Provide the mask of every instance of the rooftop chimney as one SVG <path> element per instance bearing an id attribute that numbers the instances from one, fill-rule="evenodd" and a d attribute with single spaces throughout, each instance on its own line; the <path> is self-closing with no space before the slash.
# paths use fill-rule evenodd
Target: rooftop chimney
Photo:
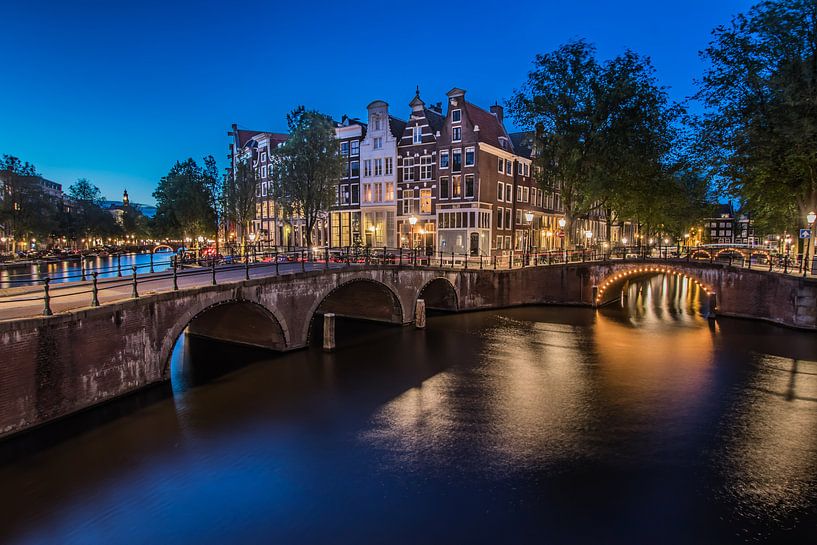
<path id="1" fill-rule="evenodd" d="M 495 114 L 497 118 L 500 123 L 503 123 L 504 115 L 504 111 L 502 106 L 497 103 L 496 102 L 494 106 L 493 104 L 490 108 L 491 113 Z"/>

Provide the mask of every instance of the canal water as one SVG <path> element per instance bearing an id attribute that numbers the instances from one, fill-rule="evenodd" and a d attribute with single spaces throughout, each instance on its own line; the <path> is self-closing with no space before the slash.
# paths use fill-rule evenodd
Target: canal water
<path id="1" fill-rule="evenodd" d="M 0 466 L 3 504 L 0 513 L 0 542 L 33 544 L 226 543 L 684 543 L 816 543 L 817 534 L 817 339 L 815 335 L 751 321 L 703 318 L 698 289 L 672 277 L 656 277 L 630 286 L 625 303 L 596 311 L 581 308 L 531 307 L 432 317 L 425 331 L 351 322 L 338 324 L 339 350 L 329 355 L 316 348 L 278 355 L 183 338 L 173 359 L 173 394 Z"/>
<path id="2" fill-rule="evenodd" d="M 98 272 L 98 278 L 107 278 L 118 277 L 120 273 L 124 276 L 132 275 L 132 267 L 136 266 L 139 274 L 150 273 L 151 253 L 127 253 L 119 256 L 113 255 L 105 256 L 85 257 L 81 263 L 80 259 L 71 259 L 49 262 L 42 261 L 16 265 L 6 264 L 0 267 L 0 289 L 28 285 L 32 285 L 34 279 L 40 279 L 48 276 L 52 283 L 58 283 L 81 280 L 84 267 L 87 280 L 91 279 L 90 274 L 94 271 Z M 154 272 L 160 272 L 169 269 L 171 265 L 172 252 L 158 252 L 153 255 L 153 264 Z"/>

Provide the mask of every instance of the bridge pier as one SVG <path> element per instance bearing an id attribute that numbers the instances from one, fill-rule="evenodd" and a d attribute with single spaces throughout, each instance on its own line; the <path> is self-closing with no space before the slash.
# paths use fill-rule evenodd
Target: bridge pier
<path id="1" fill-rule="evenodd" d="M 717 301 L 716 292 L 710 292 L 708 298 L 708 308 L 706 316 L 707 319 L 716 319 L 716 313 L 715 313 Z"/>
<path id="2" fill-rule="evenodd" d="M 335 335 L 335 321 L 336 315 L 333 313 L 327 313 L 323 315 L 323 351 L 332 351 L 336 348 Z"/>
<path id="3" fill-rule="evenodd" d="M 417 299 L 415 306 L 415 327 L 418 329 L 424 329 L 426 326 L 426 309 L 425 300 L 421 299 Z"/>

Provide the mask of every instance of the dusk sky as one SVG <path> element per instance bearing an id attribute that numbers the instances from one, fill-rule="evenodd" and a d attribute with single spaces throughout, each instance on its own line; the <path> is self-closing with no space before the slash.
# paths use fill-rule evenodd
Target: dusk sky
<path id="1" fill-rule="evenodd" d="M 364 117 L 366 105 L 375 98 L 388 101 L 395 116 L 406 118 L 416 84 L 427 103 L 444 100 L 446 91 L 455 86 L 467 89 L 469 100 L 485 107 L 506 98 L 524 81 L 535 54 L 550 51 L 572 38 L 582 37 L 595 44 L 604 59 L 630 48 L 652 58 L 660 79 L 677 101 L 689 95 L 703 67 L 697 52 L 706 46 L 712 29 L 755 3 L 744 0 L 687 0 L 672 2 L 642 0 L 565 2 L 550 0 L 505 4 L 489 2 L 431 3 L 401 2 L 192 2 L 152 1 L 128 2 L 64 1 L 28 2 L 4 0 L 0 49 L 4 58 L 0 84 L 0 151 L 33 163 L 44 176 L 68 186 L 81 176 L 98 185 L 108 199 L 118 199 L 125 187 L 135 202 L 153 203 L 152 189 L 176 160 L 213 154 L 223 168 L 227 163 L 228 130 L 233 121 L 247 129 L 284 130 L 286 112 L 300 104 L 332 114 Z"/>

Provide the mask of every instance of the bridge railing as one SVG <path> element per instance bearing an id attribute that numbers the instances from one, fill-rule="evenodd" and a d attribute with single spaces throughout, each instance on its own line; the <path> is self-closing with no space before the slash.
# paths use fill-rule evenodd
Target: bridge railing
<path id="1" fill-rule="evenodd" d="M 480 255 L 475 253 L 433 252 L 424 249 L 357 247 L 335 248 L 303 248 L 292 251 L 269 249 L 261 251 L 249 250 L 240 255 L 202 257 L 184 260 L 175 255 L 169 258 L 167 270 L 151 273 L 156 264 L 132 265 L 127 271 L 118 266 L 116 278 L 100 278 L 101 270 L 93 270 L 78 281 L 51 285 L 52 279 L 47 276 L 29 281 L 29 289 L 14 290 L 0 297 L 0 308 L 39 301 L 43 304 L 42 315 L 52 315 L 52 301 L 66 298 L 83 299 L 93 306 L 100 306 L 100 295 L 129 286 L 131 298 L 138 298 L 141 291 L 164 283 L 168 290 L 178 290 L 180 282 L 200 286 L 203 278 L 206 284 L 217 285 L 219 279 L 230 281 L 262 276 L 288 274 L 334 268 L 344 268 L 372 266 L 419 267 L 464 270 L 508 270 L 532 267 L 542 267 L 575 263 L 639 259 L 708 262 L 741 267 L 806 275 L 801 258 L 799 266 L 785 256 L 757 253 L 744 255 L 725 251 L 716 254 L 699 249 L 670 246 L 618 246 L 611 248 L 602 248 L 562 250 L 510 250 L 498 255 Z"/>

